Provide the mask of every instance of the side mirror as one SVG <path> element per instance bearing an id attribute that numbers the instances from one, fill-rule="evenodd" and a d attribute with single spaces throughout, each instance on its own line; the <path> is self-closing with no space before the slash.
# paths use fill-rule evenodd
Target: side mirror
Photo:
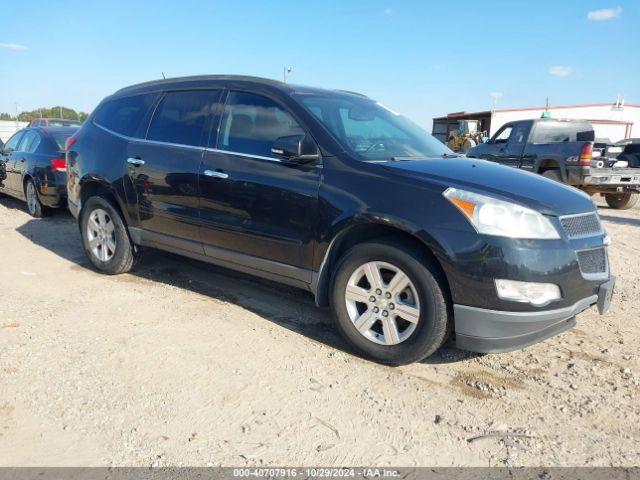
<path id="1" fill-rule="evenodd" d="M 308 135 L 300 134 L 302 135 L 293 135 L 280 137 L 276 139 L 271 148 L 271 153 L 289 163 L 300 164 L 308 163 L 319 159 L 320 157 L 318 148 L 314 140 Z"/>

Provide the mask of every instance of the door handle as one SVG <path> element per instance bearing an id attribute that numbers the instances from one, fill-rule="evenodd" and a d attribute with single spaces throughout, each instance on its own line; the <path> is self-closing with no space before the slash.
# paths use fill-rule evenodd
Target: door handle
<path id="1" fill-rule="evenodd" d="M 143 160 L 139 158 L 133 158 L 131 157 L 127 159 L 127 163 L 128 163 L 135 166 L 140 166 L 145 164 L 144 160 Z"/>
<path id="2" fill-rule="evenodd" d="M 229 175 L 221 171 L 213 170 L 205 170 L 204 173 L 205 176 L 217 178 L 225 179 L 229 178 Z"/>

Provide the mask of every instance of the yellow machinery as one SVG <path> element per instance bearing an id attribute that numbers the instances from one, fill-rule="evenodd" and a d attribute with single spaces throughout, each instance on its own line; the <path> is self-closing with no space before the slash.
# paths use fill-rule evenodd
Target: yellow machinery
<path id="1" fill-rule="evenodd" d="M 449 133 L 449 137 L 447 143 L 448 147 L 455 152 L 467 153 L 469 149 L 478 144 L 483 142 L 486 136 L 486 132 L 479 131 L 480 124 L 479 120 L 459 120 L 458 123 L 459 124 L 458 129 Z"/>

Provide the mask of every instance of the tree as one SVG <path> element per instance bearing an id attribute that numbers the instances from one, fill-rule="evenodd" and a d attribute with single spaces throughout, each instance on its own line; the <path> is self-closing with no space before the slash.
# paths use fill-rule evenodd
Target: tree
<path id="1" fill-rule="evenodd" d="M 39 108 L 32 111 L 21 112 L 18 116 L 18 120 L 27 122 L 39 118 L 59 118 L 84 121 L 87 118 L 88 114 L 84 112 L 77 112 L 76 110 L 62 106 L 57 106 L 49 108 Z M 15 118 L 8 113 L 0 113 L 0 120 L 15 120 Z"/>

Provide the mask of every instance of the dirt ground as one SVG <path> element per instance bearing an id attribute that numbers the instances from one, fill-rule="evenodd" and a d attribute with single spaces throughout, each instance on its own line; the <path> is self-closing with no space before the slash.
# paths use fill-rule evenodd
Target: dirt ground
<path id="1" fill-rule="evenodd" d="M 38 221 L 28 216 L 22 203 L 5 197 L 0 199 L 0 466 L 299 465 L 455 466 L 640 465 L 640 363 L 638 359 L 640 296 L 640 210 L 616 211 L 601 207 L 599 211 L 612 238 L 611 263 L 619 282 L 611 313 L 600 317 L 594 309 L 580 315 L 576 329 L 540 344 L 514 353 L 480 356 L 447 348 L 421 363 L 399 368 L 384 367 L 353 356 L 335 332 L 328 311 L 316 309 L 310 294 L 164 253 L 149 251 L 137 272 L 113 278 L 93 272 L 81 249 L 77 227 L 66 211 Z"/>

